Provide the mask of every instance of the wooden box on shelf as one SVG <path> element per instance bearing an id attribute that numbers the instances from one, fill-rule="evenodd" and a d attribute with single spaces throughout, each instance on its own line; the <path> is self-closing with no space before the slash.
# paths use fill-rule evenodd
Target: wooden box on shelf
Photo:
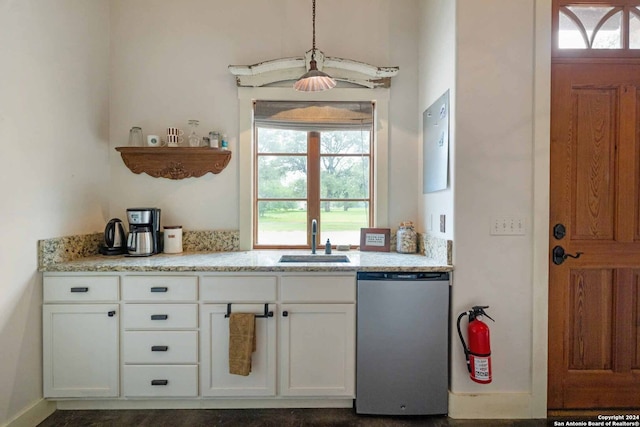
<path id="1" fill-rule="evenodd" d="M 153 177 L 161 177 L 171 179 L 180 179 L 192 177 L 199 177 L 209 172 L 216 174 L 220 173 L 228 164 L 231 158 L 231 152 L 217 148 L 201 147 L 115 147 L 120 152 L 124 163 L 132 172 L 139 174 L 144 172 Z"/>

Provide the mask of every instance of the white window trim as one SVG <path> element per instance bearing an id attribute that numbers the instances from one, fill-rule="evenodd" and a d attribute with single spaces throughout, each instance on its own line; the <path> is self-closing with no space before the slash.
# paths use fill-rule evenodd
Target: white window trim
<path id="1" fill-rule="evenodd" d="M 376 105 L 374 112 L 375 131 L 373 140 L 374 168 L 374 199 L 373 203 L 374 227 L 385 227 L 388 223 L 388 157 L 389 121 L 389 88 L 370 89 L 348 88 L 336 88 L 329 91 L 313 93 L 306 93 L 296 92 L 292 88 L 274 87 L 238 87 L 239 109 L 239 136 L 238 141 L 239 177 L 239 250 L 251 250 L 253 246 L 253 197 L 254 193 L 253 182 L 253 102 L 258 99 L 280 101 L 373 101 Z"/>

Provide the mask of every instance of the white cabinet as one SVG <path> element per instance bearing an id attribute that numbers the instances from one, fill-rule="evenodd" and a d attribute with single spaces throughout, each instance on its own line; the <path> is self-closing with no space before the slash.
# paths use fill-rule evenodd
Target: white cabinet
<path id="1" fill-rule="evenodd" d="M 201 278 L 201 299 L 204 303 L 201 307 L 201 396 L 237 397 L 244 396 L 276 396 L 276 329 L 275 302 L 277 298 L 277 277 L 270 275 L 209 275 Z M 231 312 L 255 313 L 258 317 L 255 322 L 256 351 L 252 354 L 251 373 L 247 376 L 229 374 L 229 319 L 225 316 Z"/>
<path id="2" fill-rule="evenodd" d="M 355 311 L 356 285 L 355 274 L 326 272 L 274 273 L 242 272 L 238 273 L 101 273 L 45 273 L 43 319 L 44 396 L 48 398 L 117 398 L 121 400 L 145 398 L 223 398 L 272 400 L 274 405 L 317 398 L 327 400 L 349 402 L 355 395 Z M 252 370 L 248 376 L 229 375 L 229 313 L 233 312 L 256 313 L 256 350 L 252 355 Z"/>
<path id="3" fill-rule="evenodd" d="M 280 324 L 280 394 L 284 396 L 337 396 L 354 397 L 355 364 L 355 308 L 353 304 L 282 304 L 282 316 Z"/>
<path id="4" fill-rule="evenodd" d="M 43 309 L 43 393 L 46 398 L 97 397 L 117 397 L 119 393 L 119 325 L 118 276 L 44 276 L 43 287 L 44 300 Z"/>
<path id="5" fill-rule="evenodd" d="M 279 340 L 280 374 L 280 395 L 285 396 L 329 397 L 354 397 L 355 391 L 355 278 L 351 276 L 316 275 L 284 276 L 281 281 L 280 331 Z M 287 303 L 297 301 L 302 303 Z"/>
<path id="6" fill-rule="evenodd" d="M 227 304 L 204 304 L 201 308 L 201 396 L 274 396 L 276 388 L 275 384 L 276 374 L 276 317 L 256 318 L 255 324 L 256 344 L 256 351 L 252 354 L 251 373 L 247 376 L 233 375 L 229 373 L 229 319 L 224 317 L 227 312 Z M 234 312 L 254 313 L 258 315 L 264 315 L 264 304 L 231 304 Z M 268 304 L 267 310 L 273 312 L 275 304 Z"/>
<path id="7" fill-rule="evenodd" d="M 198 332 L 197 277 L 193 276 L 132 275 L 124 276 L 122 285 L 123 301 L 123 396 L 128 397 L 196 397 L 198 393 Z"/>

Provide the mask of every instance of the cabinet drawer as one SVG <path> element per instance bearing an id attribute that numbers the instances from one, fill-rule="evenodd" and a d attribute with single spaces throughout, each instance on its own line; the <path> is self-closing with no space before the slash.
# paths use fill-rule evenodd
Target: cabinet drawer
<path id="1" fill-rule="evenodd" d="M 176 363 L 193 364 L 197 363 L 198 345 L 196 331 L 128 331 L 124 333 L 124 351 L 123 349 L 124 362 L 128 364 L 165 364 Z"/>
<path id="2" fill-rule="evenodd" d="M 209 302 L 268 302 L 276 300 L 277 284 L 277 277 L 273 276 L 205 276 L 201 278 L 201 300 Z"/>
<path id="3" fill-rule="evenodd" d="M 128 301 L 196 301 L 198 298 L 198 278 L 194 276 L 127 276 L 122 279 L 122 299 Z"/>
<path id="4" fill-rule="evenodd" d="M 117 301 L 119 298 L 118 286 L 119 282 L 119 276 L 45 276 L 43 279 L 43 298 L 44 302 L 69 302 L 108 301 Z"/>
<path id="5" fill-rule="evenodd" d="M 296 275 L 294 276 L 283 276 L 281 279 L 280 289 L 281 301 L 286 302 L 355 302 L 356 294 L 356 281 L 355 276 L 312 275 Z"/>
<path id="6" fill-rule="evenodd" d="M 124 321 L 124 329 L 184 329 L 197 327 L 197 304 L 126 304 L 123 309 Z"/>
<path id="7" fill-rule="evenodd" d="M 124 367 L 123 381 L 124 383 L 124 395 L 128 397 L 194 397 L 198 395 L 197 386 L 197 365 L 175 366 L 158 365 L 148 366 L 135 366 L 129 365 Z"/>

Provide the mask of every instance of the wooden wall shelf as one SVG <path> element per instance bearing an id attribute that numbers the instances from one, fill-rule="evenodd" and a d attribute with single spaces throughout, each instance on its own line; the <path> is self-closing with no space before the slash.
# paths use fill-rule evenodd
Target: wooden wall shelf
<path id="1" fill-rule="evenodd" d="M 216 174 L 220 173 L 228 164 L 231 158 L 231 151 L 205 147 L 115 147 L 120 153 L 124 163 L 132 172 L 139 174 L 144 172 L 153 177 L 161 177 L 171 179 L 180 179 L 192 177 L 199 177 L 209 172 Z"/>

